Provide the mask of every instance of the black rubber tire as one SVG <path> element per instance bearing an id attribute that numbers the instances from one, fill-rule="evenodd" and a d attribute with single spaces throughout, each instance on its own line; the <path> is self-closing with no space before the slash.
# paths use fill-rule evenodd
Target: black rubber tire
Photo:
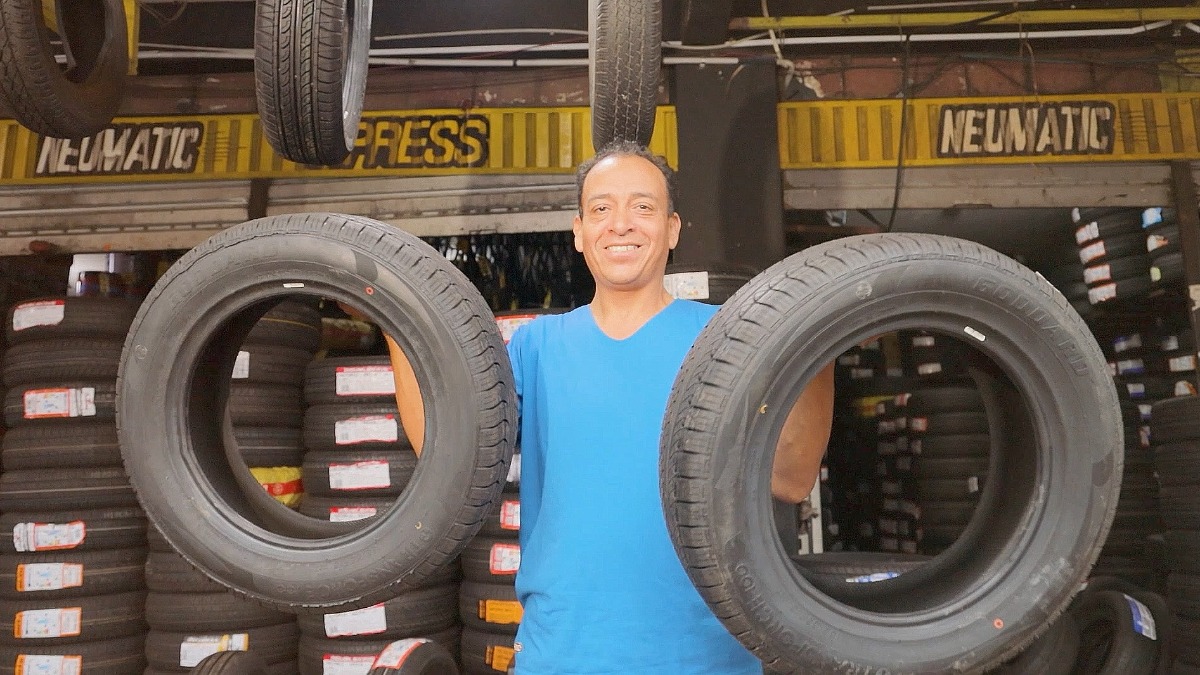
<path id="1" fill-rule="evenodd" d="M 323 661 L 324 656 L 377 656 L 393 641 L 388 638 L 369 639 L 369 635 L 359 639 L 328 638 L 301 633 L 298 646 L 299 662 L 299 670 L 302 675 L 320 675 L 324 672 Z M 461 628 L 456 625 L 450 628 L 427 635 L 413 636 L 429 639 L 439 644 L 455 655 L 460 651 Z"/>
<path id="2" fill-rule="evenodd" d="M 1190 440 L 1171 443 L 1157 443 L 1154 447 L 1154 459 L 1159 481 L 1163 486 L 1192 485 L 1200 486 L 1200 440 Z"/>
<path id="3" fill-rule="evenodd" d="M 1092 241 L 1099 239 L 1110 239 L 1117 236 L 1142 232 L 1141 215 L 1135 211 L 1121 211 L 1099 215 L 1098 217 L 1079 222 L 1074 232 L 1074 238 L 1077 246 L 1083 246 Z"/>
<path id="4" fill-rule="evenodd" d="M 459 591 L 459 613 L 464 626 L 477 630 L 515 635 L 523 613 L 517 598 L 515 588 L 512 584 L 488 584 L 468 581 L 461 584 Z"/>
<path id="5" fill-rule="evenodd" d="M 905 398 L 904 408 L 907 415 L 981 411 L 984 407 L 982 398 L 977 388 L 972 386 L 949 385 L 945 386 L 913 389 Z"/>
<path id="6" fill-rule="evenodd" d="M 935 478 L 924 478 L 916 481 L 916 496 L 922 502 L 967 501 L 976 498 L 986 483 L 986 475 L 964 478 L 951 478 L 947 479 Z"/>
<path id="7" fill-rule="evenodd" d="M 146 587 L 153 593 L 200 593 L 211 594 L 228 592 L 225 588 L 188 563 L 184 558 L 173 551 L 165 551 L 151 550 L 146 557 L 145 566 Z"/>
<path id="8" fill-rule="evenodd" d="M 1171 530 L 1200 530 L 1200 492 L 1195 485 L 1184 485 L 1182 486 L 1163 486 L 1159 492 L 1161 512 L 1164 524 Z"/>
<path id="9" fill-rule="evenodd" d="M 991 447 L 991 438 L 985 434 L 951 435 L 927 434 L 922 436 L 909 439 L 909 450 L 913 455 L 928 459 L 946 459 L 987 456 Z"/>
<path id="10" fill-rule="evenodd" d="M 509 660 L 512 654 L 514 639 L 512 635 L 499 634 L 465 628 L 462 632 L 460 660 L 464 675 L 493 675 L 507 672 Z"/>
<path id="11" fill-rule="evenodd" d="M 247 352 L 246 362 L 247 368 L 243 377 L 237 378 L 237 382 L 241 383 L 286 385 L 290 387 L 300 387 L 303 383 L 305 369 L 312 360 L 312 351 L 283 345 L 244 345 L 240 351 Z"/>
<path id="12" fill-rule="evenodd" d="M 588 0 L 589 31 L 589 74 L 593 146 L 598 151 L 613 141 L 628 140 L 643 146 L 649 146 L 654 128 L 661 63 L 662 5 L 658 0 Z"/>
<path id="13" fill-rule="evenodd" d="M 1149 277 L 1148 268 L 1146 273 L 1137 276 L 1118 279 L 1114 281 L 1096 285 L 1089 289 L 1088 299 L 1091 304 L 1098 305 L 1112 301 L 1127 301 L 1141 299 L 1153 288 L 1153 280 Z"/>
<path id="14" fill-rule="evenodd" d="M 75 551 L 85 551 L 147 547 L 147 520 L 139 507 L 132 507 L 92 510 L 25 512 L 7 511 L 0 515 L 0 554 L 12 554 L 26 552 L 16 550 L 16 539 L 26 543 L 28 535 L 14 538 L 13 530 L 18 527 L 26 534 L 31 524 L 60 525 L 79 521 L 82 525 L 82 541 L 68 549 Z"/>
<path id="15" fill-rule="evenodd" d="M 1173 383 L 1169 378 L 1150 375 L 1146 376 L 1121 376 L 1116 379 L 1118 388 L 1123 398 L 1137 402 L 1146 401 L 1157 401 L 1173 397 Z"/>
<path id="16" fill-rule="evenodd" d="M 469 581 L 492 584 L 510 584 L 514 582 L 520 559 L 518 540 L 514 537 L 494 537 L 476 536 L 462 552 L 460 558 L 464 578 Z M 494 572 L 491 563 L 493 551 L 498 546 L 517 553 L 510 553 L 500 560 Z M 516 564 L 510 564 L 515 560 Z"/>
<path id="17" fill-rule="evenodd" d="M 300 428 L 239 426 L 234 428 L 234 436 L 238 445 L 239 453 L 249 467 L 301 466 L 305 450 L 301 440 Z"/>
<path id="18" fill-rule="evenodd" d="M 519 535 L 520 515 L 520 502 L 519 493 L 514 490 L 502 493 L 499 501 L 493 508 L 479 533 L 480 536 L 503 537 L 515 537 Z"/>
<path id="19" fill-rule="evenodd" d="M 299 426 L 304 416 L 304 411 L 301 400 L 302 390 L 298 383 L 293 385 L 275 384 L 263 384 L 238 380 L 233 380 L 229 401 L 230 418 L 234 426 Z"/>
<path id="20" fill-rule="evenodd" d="M 147 624 L 156 630 L 197 633 L 255 628 L 283 624 L 295 619 L 292 615 L 271 609 L 253 601 L 226 591 L 211 593 L 170 592 L 156 592 L 147 594 L 145 612 Z"/>
<path id="21" fill-rule="evenodd" d="M 10 645 L 57 645 L 83 641 L 112 639 L 138 634 L 144 631 L 143 610 L 146 595 L 144 591 L 98 596 L 62 598 L 55 600 L 0 600 L 0 643 Z M 79 636 L 35 638 L 15 638 L 14 626 L 18 613 L 25 611 L 76 607 L 80 609 Z"/>
<path id="22" fill-rule="evenodd" d="M 455 657 L 444 647 L 438 643 L 427 638 L 410 638 L 391 643 L 378 655 L 368 675 L 458 675 L 459 672 Z"/>
<path id="23" fill-rule="evenodd" d="M 188 559 L 226 586 L 264 602 L 290 609 L 365 605 L 394 596 L 445 566 L 477 531 L 503 487 L 515 441 L 516 405 L 510 364 L 492 314 L 475 288 L 444 256 L 414 236 L 370 219 L 334 214 L 298 214 L 260 219 L 223 231 L 184 256 L 157 283 L 140 310 L 127 341 L 121 371 L 121 407 L 118 424 L 123 456 L 141 503 L 166 539 Z M 413 362 L 420 389 L 427 391 L 425 461 L 408 486 L 407 497 L 379 515 L 375 525 L 321 522 L 277 505 L 244 468 L 232 467 L 212 430 L 219 429 L 223 406 L 218 368 L 197 368 L 205 349 L 224 349 L 226 362 L 232 362 L 236 351 L 215 335 L 233 336 L 256 318 L 253 308 L 285 291 L 280 281 L 305 284 L 305 291 L 350 303 L 397 340 Z M 470 420 L 471 424 L 438 424 L 445 419 Z M 190 397 L 183 394 L 188 382 L 193 383 Z"/>
<path id="24" fill-rule="evenodd" d="M 1069 611 L 1059 616 L 1044 634 L 1035 641 L 1013 661 L 1006 664 L 996 671 L 996 675 L 1029 675 L 1035 673 L 1042 675 L 1071 675 L 1079 649 L 1080 631 L 1078 623 Z"/>
<path id="25" fill-rule="evenodd" d="M 269 666 L 282 663 L 290 663 L 296 660 L 299 631 L 294 621 L 277 625 L 241 630 L 225 630 L 221 634 L 246 634 L 250 652 L 258 654 Z M 151 667 L 171 672 L 187 672 L 190 666 L 180 667 L 181 645 L 188 639 L 196 634 L 153 630 L 146 632 L 145 641 L 146 659 Z"/>
<path id="26" fill-rule="evenodd" d="M 286 300 L 271 308 L 256 324 L 245 338 L 243 349 L 246 345 L 285 346 L 313 353 L 317 351 L 321 343 L 322 321 L 320 313 L 310 303 Z"/>
<path id="27" fill-rule="evenodd" d="M 1162 224 L 1149 228 L 1145 231 L 1147 252 L 1154 257 L 1159 257 L 1182 252 L 1178 225 L 1173 222 Z"/>
<path id="28" fill-rule="evenodd" d="M 1080 262 L 1087 266 L 1095 265 L 1112 260 L 1132 255 L 1146 255 L 1145 236 L 1142 232 L 1137 231 L 1105 239 L 1096 240 L 1081 247 L 1079 253 Z"/>
<path id="29" fill-rule="evenodd" d="M 400 421 L 396 403 L 392 402 L 333 404 L 320 404 L 311 406 L 305 411 L 303 423 L 303 442 L 306 448 L 311 451 L 349 450 L 406 452 L 413 453 Z M 383 440 L 338 440 L 339 424 L 362 418 L 389 417 L 394 424 L 395 441 Z"/>
<path id="30" fill-rule="evenodd" d="M 73 72 L 63 70 L 56 62 L 50 32 L 44 22 L 41 3 L 36 0 L 6 0 L 0 7 L 0 95 L 21 124 L 44 136 L 78 139 L 98 133 L 111 121 L 120 105 L 130 59 L 124 6 L 121 0 L 70 0 L 60 3 L 61 35 L 69 44 L 76 63 Z"/>
<path id="31" fill-rule="evenodd" d="M 40 424 L 21 426 L 7 432 L 0 441 L 0 462 L 6 471 L 29 469 L 70 469 L 84 467 L 118 466 L 122 463 L 115 425 L 111 421 L 101 422 L 78 421 L 60 422 L 48 421 Z"/>
<path id="32" fill-rule="evenodd" d="M 5 425 L 11 428 L 29 424 L 68 423 L 75 421 L 84 422 L 100 422 L 114 419 L 116 390 L 113 381 L 94 380 L 92 381 L 72 381 L 24 385 L 9 389 L 5 397 Z M 24 398 L 26 392 L 47 389 L 92 389 L 94 397 L 94 415 L 81 415 L 73 417 L 44 417 L 26 418 Z"/>
<path id="33" fill-rule="evenodd" d="M 19 511 L 46 511 L 69 512 L 76 509 L 85 510 L 138 506 L 138 500 L 122 468 L 92 468 L 71 472 L 59 469 L 11 471 L 0 474 L 0 512 Z"/>
<path id="34" fill-rule="evenodd" d="M 47 599 L 57 599 L 81 596 L 106 595 L 142 590 L 146 588 L 144 572 L 146 557 L 146 548 L 87 551 L 44 552 L 0 555 L 0 598 L 8 600 L 21 600 L 37 602 Z M 25 565 L 49 563 L 76 564 L 81 566 L 82 585 L 52 590 L 18 591 L 19 570 Z"/>
<path id="35" fill-rule="evenodd" d="M 811 672 L 897 668 L 897 635 L 860 610 L 813 596 L 811 586 L 798 582 L 776 539 L 769 500 L 760 488 L 769 484 L 771 457 L 762 449 L 774 446 L 790 405 L 818 369 L 859 340 L 916 324 L 948 334 L 982 334 L 973 345 L 999 366 L 973 372 L 987 401 L 991 427 L 1005 429 L 1001 452 L 993 453 L 974 519 L 954 545 L 912 575 L 923 591 L 890 597 L 884 581 L 867 607 L 886 614 L 903 613 L 903 669 L 912 673 L 994 668 L 1024 648 L 1064 609 L 1098 555 L 1116 508 L 1122 452 L 1117 399 L 1095 338 L 1058 292 L 1033 272 L 991 250 L 960 240 L 930 235 L 885 234 L 843 238 L 806 249 L 764 272 L 710 321 L 687 356 L 670 397 L 661 440 L 660 480 L 669 532 L 688 575 L 725 626 L 768 667 Z M 1077 489 L 1080 475 L 1092 477 L 1087 491 Z M 1003 631 L 997 631 L 994 618 L 1003 617 Z M 963 622 L 965 615 L 988 618 Z"/>
<path id="36" fill-rule="evenodd" d="M 67 337 L 103 338 L 124 339 L 138 309 L 137 303 L 128 300 L 96 297 L 48 297 L 19 303 L 10 307 L 7 312 L 5 329 L 8 345 L 14 345 L 26 342 Z M 62 303 L 62 318 L 57 324 L 35 325 L 16 330 L 14 326 L 15 313 L 35 304 Z"/>
<path id="37" fill-rule="evenodd" d="M 1168 576 L 1166 589 L 1172 611 L 1179 616 L 1187 618 L 1200 620 L 1200 575 L 1177 571 L 1173 571 Z"/>
<path id="38" fill-rule="evenodd" d="M 116 639 L 85 642 L 75 642 L 59 645 L 37 645 L 33 651 L 29 645 L 14 646 L 0 645 L 0 664 L 14 664 L 18 656 L 34 651 L 42 655 L 72 655 L 81 657 L 81 675 L 112 675 L 116 673 L 127 674 L 141 673 L 145 666 L 144 639 L 142 635 L 135 635 Z"/>
<path id="39" fill-rule="evenodd" d="M 391 392 L 376 394 L 355 394 L 339 393 L 337 385 L 338 372 L 343 368 L 357 368 L 386 369 L 390 378 L 391 364 L 389 356 L 368 356 L 366 357 L 350 357 L 328 358 L 314 360 L 307 366 L 304 376 L 304 398 L 306 403 L 310 405 L 322 403 L 368 403 L 373 402 L 386 404 L 395 401 L 394 384 Z"/>
<path id="40" fill-rule="evenodd" d="M 415 589 L 383 602 L 384 615 L 386 628 L 368 633 L 341 632 L 328 635 L 330 624 L 326 614 L 302 614 L 297 617 L 301 633 L 310 636 L 344 639 L 364 639 L 368 640 L 391 639 L 414 636 L 423 636 L 447 630 L 458 623 L 457 598 L 458 589 L 456 584 L 444 584 L 437 586 Z"/>
<path id="41" fill-rule="evenodd" d="M 987 415 L 983 412 L 940 412 L 927 415 L 909 415 L 907 422 L 910 435 L 914 436 L 927 434 L 942 435 L 975 435 L 988 433 Z"/>
<path id="42" fill-rule="evenodd" d="M 1151 620 L 1154 625 L 1153 637 L 1145 636 L 1135 628 L 1131 599 L 1147 605 L 1140 594 L 1129 595 L 1116 591 L 1094 591 L 1090 589 L 1083 592 L 1073 605 L 1071 611 L 1080 627 L 1081 638 L 1076 664 L 1077 672 L 1094 673 L 1098 675 L 1126 675 L 1132 673 L 1153 673 L 1162 644 L 1158 639 L 1157 626 L 1166 624 L 1170 616 L 1157 614 L 1151 609 Z"/>
<path id="43" fill-rule="evenodd" d="M 357 137 L 363 106 L 368 65 L 372 4 L 371 0 L 257 0 L 255 26 L 255 75 L 258 109 L 268 141 L 280 156 L 296 163 L 312 165 L 332 165 L 340 163 L 347 155 Z"/>
<path id="44" fill-rule="evenodd" d="M 1087 267 L 1084 271 L 1084 282 L 1090 286 L 1100 285 L 1120 279 L 1147 276 L 1151 265 L 1150 258 L 1144 255 L 1135 255 L 1114 259 L 1110 261 Z"/>
<path id="45" fill-rule="evenodd" d="M 264 675 L 268 666 L 257 653 L 245 651 L 227 651 L 213 654 L 205 658 L 189 671 L 190 675 Z"/>
<path id="46" fill-rule="evenodd" d="M 1151 266 L 1149 274 L 1153 282 L 1159 286 L 1177 283 L 1183 281 L 1183 258 L 1182 253 L 1170 253 L 1152 258 Z"/>
<path id="47" fill-rule="evenodd" d="M 977 477 L 987 475 L 990 468 L 990 457 L 980 457 L 932 458 L 922 456 L 913 459 L 912 472 L 914 476 L 925 479 L 947 479 Z"/>
<path id="48" fill-rule="evenodd" d="M 5 386 L 12 387 L 25 384 L 71 380 L 115 380 L 117 373 L 123 341 L 116 338 L 106 339 L 61 338 L 21 343 L 10 347 L 4 352 L 3 379 Z"/>
<path id="49" fill-rule="evenodd" d="M 1151 415 L 1152 434 L 1155 444 L 1164 444 L 1179 441 L 1200 440 L 1200 397 L 1188 396 L 1160 400 L 1153 404 Z"/>
<path id="50" fill-rule="evenodd" d="M 1174 571 L 1196 576 L 1200 576 L 1200 531 L 1182 530 L 1169 530 L 1163 533 L 1166 544 L 1165 549 L 1170 568 Z"/>
<path id="51" fill-rule="evenodd" d="M 976 504 L 972 501 L 958 501 L 932 502 L 922 503 L 920 507 L 920 522 L 923 527 L 947 527 L 951 526 L 964 527 L 971 521 L 976 509 Z"/>
<path id="52" fill-rule="evenodd" d="M 751 280 L 760 270 L 744 265 L 734 265 L 726 263 L 714 263 L 686 264 L 677 263 L 669 264 L 666 269 L 666 275 L 678 274 L 695 273 L 702 273 L 706 275 L 708 292 L 704 298 L 685 296 L 689 299 L 694 299 L 707 304 L 720 305 L 725 303 L 738 290 Z"/>
<path id="53" fill-rule="evenodd" d="M 417 456 L 410 451 L 406 452 L 344 450 L 306 454 L 303 464 L 303 482 L 305 494 L 317 497 L 384 498 L 395 498 L 401 494 L 411 478 L 417 466 Z M 331 483 L 330 470 L 331 465 L 343 466 L 360 464 L 366 462 L 386 462 L 389 486 L 377 488 L 332 487 Z"/>
<path id="54" fill-rule="evenodd" d="M 377 520 L 382 516 L 395 500 L 378 498 L 360 498 L 350 494 L 331 497 L 324 497 L 304 494 L 297 512 L 307 517 L 329 522 L 347 522 L 333 517 L 333 509 L 358 508 L 374 509 L 374 514 L 366 517 L 350 520 L 349 522 L 358 523 L 353 527 L 359 527 L 370 521 Z"/>

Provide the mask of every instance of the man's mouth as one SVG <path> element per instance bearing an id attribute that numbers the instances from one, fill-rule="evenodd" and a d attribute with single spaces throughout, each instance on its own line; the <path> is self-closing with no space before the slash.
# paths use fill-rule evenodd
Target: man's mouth
<path id="1" fill-rule="evenodd" d="M 607 251 L 619 253 L 622 252 L 627 252 L 637 250 L 641 246 L 630 244 L 623 245 L 612 245 L 605 247 Z"/>

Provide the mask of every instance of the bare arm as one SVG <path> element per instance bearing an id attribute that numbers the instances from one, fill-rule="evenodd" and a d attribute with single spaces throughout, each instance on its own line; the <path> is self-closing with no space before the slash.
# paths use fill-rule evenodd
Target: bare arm
<path id="1" fill-rule="evenodd" d="M 396 390 L 395 395 L 402 427 L 416 454 L 419 458 L 423 448 L 425 425 L 425 418 L 423 400 L 412 365 L 397 343 L 389 336 L 385 336 L 392 367 Z"/>
<path id="2" fill-rule="evenodd" d="M 819 474 L 821 461 L 830 437 L 833 414 L 834 382 L 834 370 L 832 362 L 816 375 L 797 399 L 784 424 L 777 447 L 772 470 L 771 491 L 775 498 L 788 503 L 799 503 L 807 497 L 813 488 Z"/>

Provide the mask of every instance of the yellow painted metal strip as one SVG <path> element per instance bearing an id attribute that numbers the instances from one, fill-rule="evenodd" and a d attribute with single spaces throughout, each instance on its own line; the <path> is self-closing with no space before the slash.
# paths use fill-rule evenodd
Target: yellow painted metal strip
<path id="1" fill-rule="evenodd" d="M 1200 20 L 1200 6 L 1134 9 L 1060 9 L 1005 12 L 974 11 L 966 12 L 890 13 L 864 13 L 858 14 L 767 17 L 739 17 L 731 20 L 730 27 L 736 30 L 827 30 L 935 27 L 949 27 L 966 23 L 994 26 L 1112 23 L 1138 23 L 1162 21 L 1189 21 Z"/>
<path id="2" fill-rule="evenodd" d="M 138 70 L 138 50 L 140 34 L 140 10 L 137 0 L 123 0 L 127 31 L 127 45 L 129 57 L 128 75 L 136 75 Z"/>

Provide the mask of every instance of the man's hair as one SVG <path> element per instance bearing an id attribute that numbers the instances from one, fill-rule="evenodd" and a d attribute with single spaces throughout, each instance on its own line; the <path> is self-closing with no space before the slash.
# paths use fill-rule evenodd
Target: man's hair
<path id="1" fill-rule="evenodd" d="M 668 203 L 668 213 L 673 213 L 675 209 L 676 197 L 676 173 L 667 163 L 664 158 L 651 152 L 648 148 L 633 141 L 623 140 L 617 140 L 611 142 L 599 150 L 594 156 L 583 162 L 578 166 L 576 174 L 576 198 L 579 215 L 583 214 L 582 198 L 584 181 L 596 164 L 610 157 L 625 156 L 639 157 L 648 161 L 660 170 L 666 183 Z"/>

